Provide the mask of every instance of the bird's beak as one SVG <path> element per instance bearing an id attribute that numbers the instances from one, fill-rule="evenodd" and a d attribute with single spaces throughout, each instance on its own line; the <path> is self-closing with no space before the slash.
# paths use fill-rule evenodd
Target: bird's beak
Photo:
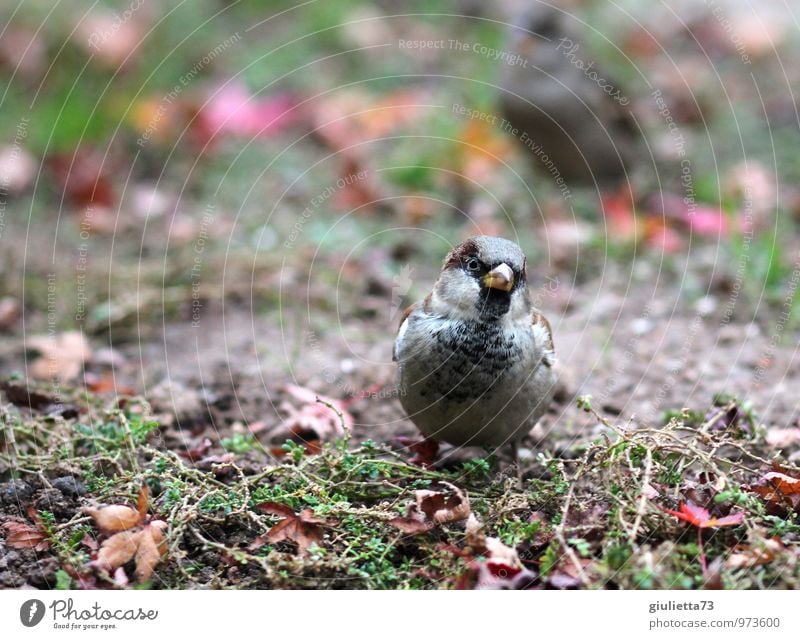
<path id="1" fill-rule="evenodd" d="M 514 275 L 512 270 L 507 264 L 502 263 L 484 276 L 483 281 L 483 285 L 487 288 L 492 288 L 510 292 L 514 285 Z"/>

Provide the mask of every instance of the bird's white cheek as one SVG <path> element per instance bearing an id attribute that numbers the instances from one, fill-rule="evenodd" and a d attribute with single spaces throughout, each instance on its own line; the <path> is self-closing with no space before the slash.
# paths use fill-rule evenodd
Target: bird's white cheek
<path id="1" fill-rule="evenodd" d="M 443 273 L 434 289 L 431 302 L 434 315 L 449 317 L 457 316 L 462 319 L 477 319 L 476 301 L 480 291 L 480 286 L 476 281 L 459 272 Z"/>

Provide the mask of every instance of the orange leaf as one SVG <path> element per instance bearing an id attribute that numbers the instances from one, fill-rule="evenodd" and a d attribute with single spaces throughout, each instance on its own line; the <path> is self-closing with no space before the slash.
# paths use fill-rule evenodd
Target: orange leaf
<path id="1" fill-rule="evenodd" d="M 777 472 L 771 472 L 764 475 L 763 479 L 768 482 L 784 495 L 793 495 L 800 494 L 800 479 L 791 477 L 785 474 Z"/>
<path id="2" fill-rule="evenodd" d="M 160 521 L 154 521 L 143 530 L 140 534 L 138 548 L 135 557 L 136 568 L 135 572 L 138 583 L 143 583 L 151 577 L 154 569 L 166 551 L 163 532 L 167 526 L 166 522 Z"/>
<path id="3" fill-rule="evenodd" d="M 148 507 L 149 499 L 149 490 L 147 485 L 143 483 L 137 498 L 137 510 L 141 521 L 143 521 L 146 516 Z"/>
<path id="4" fill-rule="evenodd" d="M 85 507 L 81 510 L 92 517 L 99 528 L 106 532 L 118 532 L 130 529 L 139 524 L 141 519 L 140 513 L 132 508 L 127 506 L 117 505 L 110 505 L 101 508 L 89 507 Z"/>
<path id="5" fill-rule="evenodd" d="M 96 564 L 105 570 L 112 571 L 130 561 L 136 555 L 139 545 L 139 541 L 142 531 L 125 531 L 117 533 L 103 542 L 97 556 Z"/>
<path id="6" fill-rule="evenodd" d="M 690 502 L 680 504 L 680 511 L 676 511 L 662 508 L 663 511 L 668 513 L 701 529 L 708 528 L 713 528 L 738 525 L 742 523 L 744 519 L 744 512 L 740 512 L 720 518 L 711 517 L 709 511 Z"/>

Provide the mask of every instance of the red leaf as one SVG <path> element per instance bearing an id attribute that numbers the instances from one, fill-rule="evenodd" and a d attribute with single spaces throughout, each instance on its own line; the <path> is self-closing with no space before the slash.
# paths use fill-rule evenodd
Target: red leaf
<path id="1" fill-rule="evenodd" d="M 685 503 L 680 504 L 680 511 L 676 511 L 662 508 L 663 511 L 668 513 L 701 529 L 740 525 L 744 519 L 744 512 L 740 512 L 720 518 L 711 517 L 709 511 L 689 501 Z"/>

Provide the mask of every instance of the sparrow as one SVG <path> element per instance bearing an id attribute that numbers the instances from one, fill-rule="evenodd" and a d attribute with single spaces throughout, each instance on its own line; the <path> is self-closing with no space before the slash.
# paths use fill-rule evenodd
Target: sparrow
<path id="1" fill-rule="evenodd" d="M 399 395 L 402 406 L 411 420 L 436 450 L 440 440 L 456 446 L 479 446 L 497 448 L 510 443 L 516 459 L 516 445 L 537 422 L 550 404 L 556 379 L 554 346 L 549 322 L 529 302 L 526 287 L 526 259 L 518 244 L 498 237 L 478 236 L 466 240 L 448 254 L 432 291 L 424 300 L 409 307 L 402 316 L 394 347 L 393 359 L 397 362 Z"/>
<path id="2" fill-rule="evenodd" d="M 568 12 L 544 3 L 534 2 L 514 11 L 507 46 L 516 63 L 503 65 L 500 80 L 499 106 L 502 116 L 534 167 L 556 179 L 561 176 L 569 185 L 599 185 L 604 189 L 616 186 L 627 179 L 629 169 L 644 156 L 645 142 L 630 109 L 633 97 L 596 65 L 590 51 L 584 47 L 577 23 Z"/>

